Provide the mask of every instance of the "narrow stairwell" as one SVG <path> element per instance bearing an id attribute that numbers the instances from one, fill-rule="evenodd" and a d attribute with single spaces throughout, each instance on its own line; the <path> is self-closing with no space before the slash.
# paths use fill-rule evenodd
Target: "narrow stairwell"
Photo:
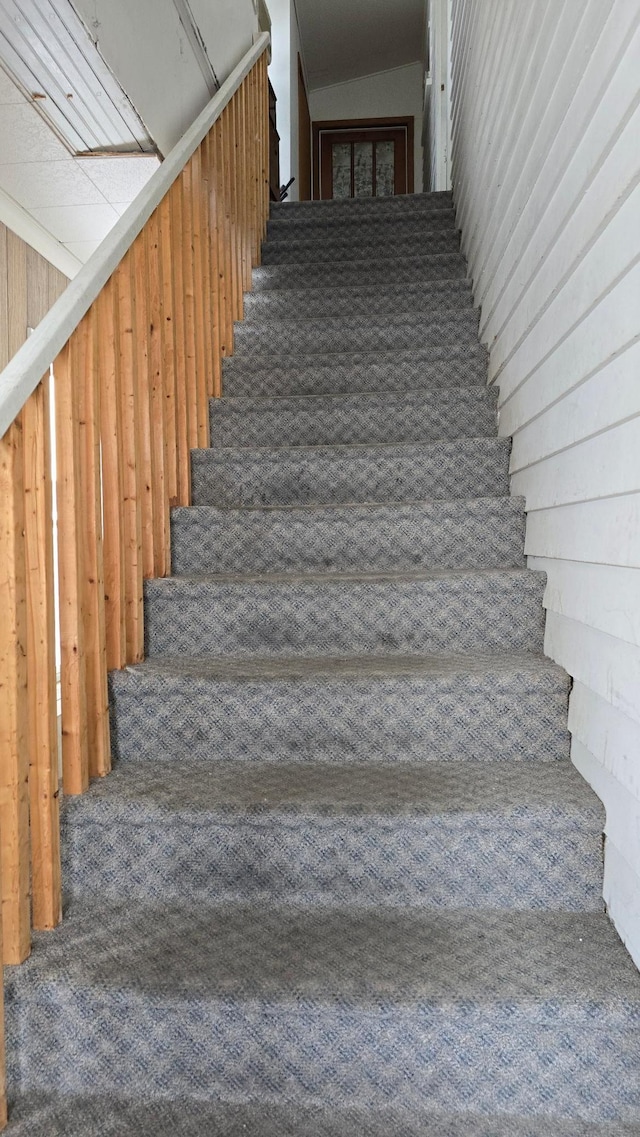
<path id="1" fill-rule="evenodd" d="M 525 569 L 523 500 L 509 497 L 509 441 L 497 436 L 495 392 L 485 387 L 487 363 L 448 194 L 377 200 L 278 205 L 224 379 L 224 398 L 211 404 L 211 448 L 193 453 L 193 506 L 172 513 L 173 576 L 145 586 L 146 661 L 110 676 L 115 772 L 64 806 L 65 921 L 57 932 L 37 936 L 31 959 L 8 974 L 9 1082 L 15 1134 L 303 1137 L 527 1137 L 640 1134 L 640 978 L 602 909 L 602 806 L 570 763 L 567 721 L 568 676 L 543 655 L 543 575 Z"/>

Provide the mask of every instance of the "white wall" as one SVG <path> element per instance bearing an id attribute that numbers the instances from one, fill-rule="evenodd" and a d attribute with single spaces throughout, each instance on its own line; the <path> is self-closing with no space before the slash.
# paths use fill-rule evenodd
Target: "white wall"
<path id="1" fill-rule="evenodd" d="M 162 153 L 166 156 L 211 97 L 210 91 L 172 0 L 73 0 L 73 4 L 93 35 L 103 56 L 133 104 Z M 249 47 L 258 24 L 252 0 L 192 0 L 192 10 L 206 45 L 208 54 L 219 81 L 223 81 Z"/>
<path id="2" fill-rule="evenodd" d="M 296 178 L 288 193 L 288 200 L 298 201 L 298 61 L 298 53 L 302 54 L 299 29 L 294 0 L 270 0 L 268 5 L 272 23 L 272 61 L 269 68 L 269 77 L 276 95 L 277 130 L 280 136 L 280 184 L 286 184 L 292 176 Z"/>
<path id="3" fill-rule="evenodd" d="M 575 677 L 570 709 L 574 761 L 607 806 L 605 898 L 619 931 L 640 964 L 640 86 L 640 5 L 634 0 L 538 0 L 505 6 L 502 0 L 453 0 L 454 191 L 477 302 L 482 305 L 481 335 L 490 348 L 490 381 L 500 386 L 500 433 L 513 436 L 512 491 L 527 497 L 529 565 L 548 573 L 546 651 Z"/>
<path id="4" fill-rule="evenodd" d="M 416 193 L 422 189 L 422 171 L 423 167 L 422 146 L 423 76 L 423 63 L 418 62 L 402 67 L 380 72 L 351 81 L 313 90 L 309 97 L 312 121 L 366 118 L 414 116 L 414 171 Z"/>

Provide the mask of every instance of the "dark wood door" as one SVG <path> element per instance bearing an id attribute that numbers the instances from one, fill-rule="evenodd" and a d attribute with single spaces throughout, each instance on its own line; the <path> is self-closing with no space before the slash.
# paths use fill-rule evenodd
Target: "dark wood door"
<path id="1" fill-rule="evenodd" d="M 407 126 L 384 125 L 342 126 L 338 129 L 327 129 L 325 124 L 317 124 L 316 135 L 318 144 L 315 150 L 319 163 L 319 177 L 316 181 L 316 188 L 321 199 L 359 197 L 375 197 L 412 192 L 412 178 L 413 154 L 410 150 Z"/>

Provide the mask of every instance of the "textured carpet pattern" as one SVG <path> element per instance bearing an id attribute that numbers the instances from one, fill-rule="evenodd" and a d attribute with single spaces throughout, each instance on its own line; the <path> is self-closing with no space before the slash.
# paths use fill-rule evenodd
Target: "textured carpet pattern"
<path id="1" fill-rule="evenodd" d="M 294 320 L 279 320 L 275 326 L 245 322 L 236 326 L 234 340 L 236 357 L 251 356 L 326 353 L 357 352 L 385 352 L 410 349 L 423 350 L 427 347 L 468 340 L 473 343 L 477 338 L 478 313 L 475 309 L 467 308 L 438 314 L 437 320 L 419 313 L 400 314 L 391 317 L 375 316 L 324 317 L 320 319 Z"/>
<path id="2" fill-rule="evenodd" d="M 408 568 L 524 568 L 524 500 L 517 498 L 480 498 L 469 501 L 420 503 L 413 505 L 372 505 L 229 510 L 201 506 L 173 510 L 171 525 L 174 573 L 184 576 L 232 572 L 240 565 L 248 573 L 344 571 L 391 572 Z"/>
<path id="3" fill-rule="evenodd" d="M 495 438 L 465 439 L 407 445 L 275 448 L 200 450 L 192 452 L 192 500 L 194 505 L 212 505 L 228 508 L 286 505 L 409 502 L 418 500 L 468 498 L 475 496 L 499 496 L 508 492 L 509 440 Z"/>
<path id="4" fill-rule="evenodd" d="M 287 357 L 265 356 L 255 360 L 228 358 L 223 361 L 225 393 L 232 396 L 301 395 L 340 394 L 348 392 L 397 391 L 415 391 L 445 386 L 457 387 L 485 383 L 487 375 L 487 352 L 480 344 L 466 346 L 434 349 L 431 353 L 423 351 L 392 353 L 348 353 L 300 357 L 292 363 Z"/>
<path id="5" fill-rule="evenodd" d="M 387 315 L 432 312 L 446 309 L 471 307 L 473 302 L 470 282 L 462 278 L 454 278 L 414 285 L 356 286 L 349 288 L 310 288 L 295 290 L 266 290 L 245 295 L 245 318 L 255 322 L 343 316 L 347 310 L 351 316 L 379 313 Z"/>
<path id="6" fill-rule="evenodd" d="M 543 655 L 545 576 L 525 569 L 523 500 L 509 497 L 509 441 L 497 435 L 495 392 L 485 389 L 487 366 L 448 194 L 274 207 L 263 261 L 224 372 L 224 398 L 211 406 L 212 447 L 192 453 L 193 506 L 172 511 L 172 577 L 145 582 L 146 661 L 109 675 L 114 772 L 62 807 L 65 920 L 56 933 L 38 934 L 28 963 L 5 972 L 9 1087 L 15 1137 L 201 1137 L 348 1137 L 629 1137 L 640 1132 L 640 978 L 602 909 L 602 806 L 570 762 L 567 726 L 568 676 Z"/>
<path id="7" fill-rule="evenodd" d="M 452 658 L 415 656 L 405 660 L 395 656 L 331 660 L 314 659 L 278 660 L 158 657 L 136 667 L 110 674 L 113 744 L 116 756 L 121 761 L 155 760 L 159 757 L 261 761 L 301 761 L 378 764 L 383 762 L 549 760 L 568 758 L 567 707 L 569 678 L 558 668 L 537 656 L 508 653 Z"/>

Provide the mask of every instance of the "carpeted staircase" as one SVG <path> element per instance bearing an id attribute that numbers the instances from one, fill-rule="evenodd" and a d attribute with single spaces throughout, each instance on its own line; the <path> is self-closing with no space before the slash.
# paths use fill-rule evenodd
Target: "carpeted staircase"
<path id="1" fill-rule="evenodd" d="M 524 502 L 509 496 L 509 441 L 497 436 L 495 391 L 486 389 L 486 361 L 448 194 L 274 206 L 265 253 L 224 371 L 224 398 L 211 405 L 212 448 L 193 453 L 193 507 L 173 511 L 173 577 L 146 586 L 147 660 L 110 678 L 115 773 L 63 807 L 66 918 L 59 931 L 37 937 L 32 959 L 8 974 L 9 1071 L 15 1134 L 51 1137 L 214 1135 L 218 1137 L 565 1137 L 640 1134 L 640 980 L 601 904 L 603 808 L 570 763 L 567 725 L 568 676 L 543 655 L 543 576 L 524 567 Z"/>

